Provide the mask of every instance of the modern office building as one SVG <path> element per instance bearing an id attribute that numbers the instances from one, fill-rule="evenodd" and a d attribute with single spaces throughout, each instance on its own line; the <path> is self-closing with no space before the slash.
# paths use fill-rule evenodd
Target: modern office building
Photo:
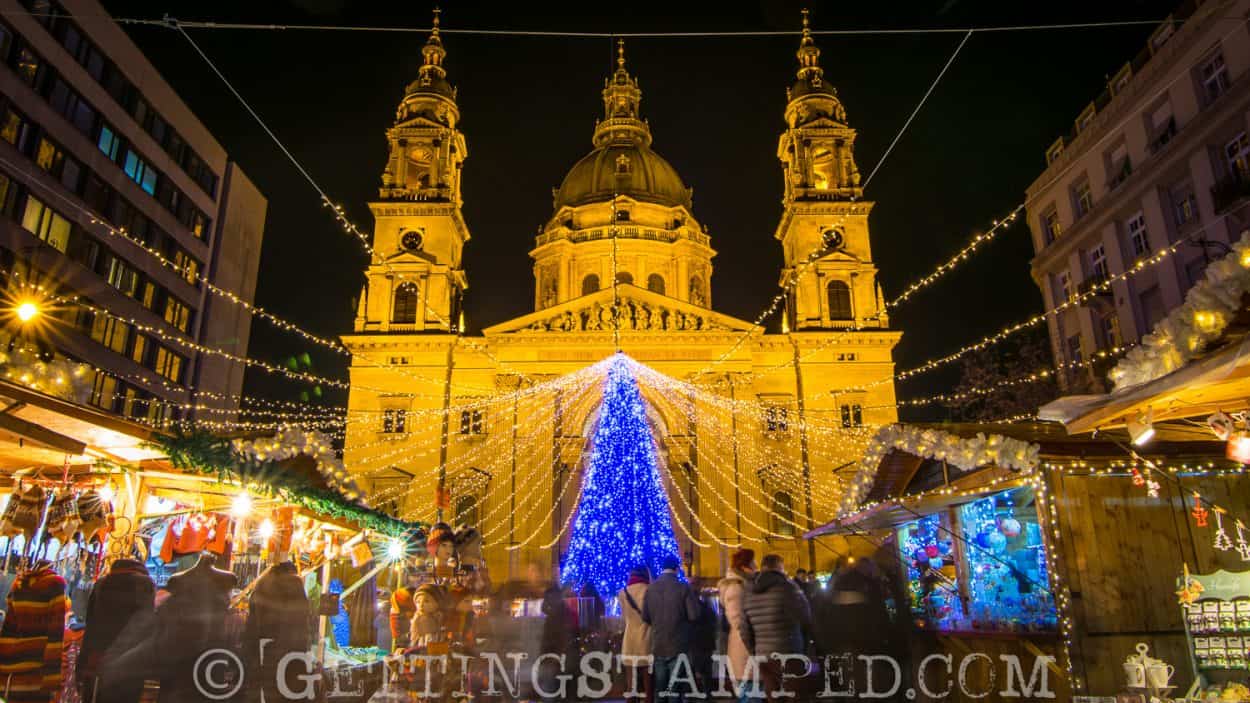
<path id="1" fill-rule="evenodd" d="M 1250 113 L 1250 1 L 1186 3 L 1154 31 L 1140 54 L 1114 72 L 1103 93 L 1078 114 L 1071 134 L 1056 141 L 1046 152 L 1047 167 L 1027 191 L 1026 208 L 1036 254 L 1031 274 L 1041 289 L 1048 310 L 1076 297 L 1081 301 L 1047 318 L 1055 360 L 1073 366 L 1060 379 L 1066 390 L 1103 388 L 1108 364 L 1097 358 L 1100 351 L 1135 343 L 1172 309 L 1181 304 L 1188 289 L 1203 276 L 1207 263 L 1220 256 L 1250 223 Z M 1096 285 L 1109 278 L 1115 279 L 1106 291 Z"/>
<path id="2" fill-rule="evenodd" d="M 236 407 L 244 370 L 241 364 L 223 356 L 196 351 L 205 347 L 245 356 L 251 320 L 246 308 L 211 292 L 205 282 L 252 302 L 268 202 L 134 43 L 95 0 L 0 0 L 0 252 L 0 264 L 10 296 L 20 295 L 20 285 L 31 281 L 87 303 L 49 303 L 49 313 L 35 331 L 21 330 L 48 353 L 84 362 L 96 368 L 90 402 L 109 411 L 158 421 L 185 414 L 189 403 Z"/>

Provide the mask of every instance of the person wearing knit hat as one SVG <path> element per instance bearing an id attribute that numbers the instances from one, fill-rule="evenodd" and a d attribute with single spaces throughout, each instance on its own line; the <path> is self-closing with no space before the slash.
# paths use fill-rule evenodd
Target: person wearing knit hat
<path id="1" fill-rule="evenodd" d="M 729 673 L 737 687 L 740 702 L 746 700 L 748 691 L 752 688 L 749 681 L 744 681 L 746 673 L 749 653 L 738 625 L 741 617 L 744 590 L 753 580 L 757 571 L 754 550 L 747 548 L 738 549 L 731 557 L 729 569 L 717 585 L 722 607 L 722 629 L 725 633 Z"/>

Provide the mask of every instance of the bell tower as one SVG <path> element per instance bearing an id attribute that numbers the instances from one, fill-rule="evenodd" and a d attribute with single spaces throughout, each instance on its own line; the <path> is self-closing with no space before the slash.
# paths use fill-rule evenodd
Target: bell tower
<path id="1" fill-rule="evenodd" d="M 797 54 L 799 64 L 795 84 L 787 90 L 786 127 L 779 140 L 778 157 L 783 164 L 784 192 L 784 214 L 774 236 L 783 244 L 784 262 L 781 284 L 791 288 L 788 322 L 791 329 L 888 328 L 870 249 L 868 218 L 874 203 L 862 199 L 860 176 L 854 157 L 855 130 L 850 127 L 835 88 L 826 82 L 819 62 L 820 52 L 812 37 L 808 12 L 804 8 L 802 37 Z"/>
<path id="2" fill-rule="evenodd" d="M 462 205 L 460 171 L 467 152 L 464 135 L 458 129 L 459 116 L 455 88 L 449 83 L 443 63 L 446 55 L 439 32 L 439 16 L 436 8 L 431 33 L 421 52 L 423 59 L 416 80 L 409 84 L 397 109 L 394 123 L 386 132 L 389 149 L 377 200 L 368 203 L 375 220 L 373 255 L 355 323 L 355 332 L 452 332 L 459 326 L 460 302 L 468 283 L 462 268 L 462 250 L 470 235 L 461 212 Z"/>

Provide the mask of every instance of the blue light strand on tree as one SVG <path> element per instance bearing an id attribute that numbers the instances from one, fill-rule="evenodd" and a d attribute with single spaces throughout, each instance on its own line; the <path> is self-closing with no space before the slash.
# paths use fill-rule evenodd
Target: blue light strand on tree
<path id="1" fill-rule="evenodd" d="M 654 440 L 647 423 L 645 403 L 626 356 L 618 353 L 609 366 L 597 424 L 569 545 L 561 570 L 561 583 L 576 585 L 593 584 L 601 598 L 610 599 L 626 584 L 629 570 L 646 565 L 654 576 L 660 572 L 660 563 L 666 557 L 680 558 L 680 551 L 673 529 L 669 503 L 660 475 Z"/>

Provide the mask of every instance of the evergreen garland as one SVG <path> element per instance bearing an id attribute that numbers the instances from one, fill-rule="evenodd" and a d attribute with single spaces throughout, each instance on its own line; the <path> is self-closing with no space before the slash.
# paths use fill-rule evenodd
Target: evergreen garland
<path id="1" fill-rule="evenodd" d="M 231 440 L 203 432 L 185 433 L 180 431 L 170 435 L 155 435 L 150 444 L 165 453 L 172 465 L 178 469 L 216 476 L 219 481 L 234 480 L 244 484 L 253 484 L 279 499 L 318 514 L 351 521 L 363 527 L 411 542 L 425 532 L 421 524 L 399 520 L 377 510 L 351 501 L 338 492 L 314 484 L 299 473 L 284 470 L 284 462 L 249 460 L 234 451 Z"/>

